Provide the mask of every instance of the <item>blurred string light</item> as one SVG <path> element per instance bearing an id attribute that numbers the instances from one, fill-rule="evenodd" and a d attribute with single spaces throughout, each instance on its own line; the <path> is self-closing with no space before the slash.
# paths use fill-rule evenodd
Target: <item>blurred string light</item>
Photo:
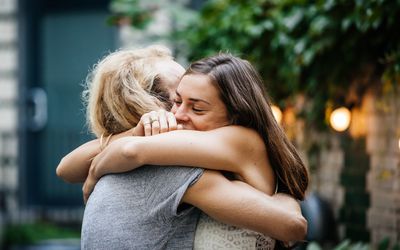
<path id="1" fill-rule="evenodd" d="M 271 108 L 274 116 L 276 120 L 279 124 L 281 124 L 282 118 L 282 112 L 278 106 L 274 105 L 272 105 Z"/>
<path id="2" fill-rule="evenodd" d="M 350 125 L 351 115 L 350 111 L 346 108 L 345 107 L 341 107 L 337 109 L 336 109 L 331 113 L 330 118 L 330 124 L 334 130 L 338 131 L 339 132 L 345 131 L 349 126 Z"/>

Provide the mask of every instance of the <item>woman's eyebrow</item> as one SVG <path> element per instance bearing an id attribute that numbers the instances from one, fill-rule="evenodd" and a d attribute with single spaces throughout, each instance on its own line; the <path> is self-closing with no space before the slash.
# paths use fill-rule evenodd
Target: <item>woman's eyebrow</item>
<path id="1" fill-rule="evenodd" d="M 193 98 L 189 98 L 190 101 L 197 102 L 203 102 L 209 105 L 212 105 L 210 103 L 202 99 Z"/>
<path id="2" fill-rule="evenodd" d="M 209 105 L 211 105 L 210 103 L 202 99 L 196 98 L 189 98 L 190 101 L 197 102 L 203 102 Z M 181 96 L 177 90 L 175 91 L 177 96 L 181 98 Z"/>

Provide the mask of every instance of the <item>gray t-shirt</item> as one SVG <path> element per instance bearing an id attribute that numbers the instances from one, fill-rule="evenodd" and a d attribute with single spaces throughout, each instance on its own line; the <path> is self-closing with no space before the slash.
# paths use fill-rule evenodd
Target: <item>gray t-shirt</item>
<path id="1" fill-rule="evenodd" d="M 106 175 L 100 179 L 88 200 L 84 214 L 82 226 L 81 245 L 82 249 L 186 249 L 192 249 L 196 225 L 200 211 L 193 207 L 187 207 L 181 211 L 177 209 L 187 188 L 196 182 L 203 173 L 203 169 L 171 166 L 146 166 L 127 173 Z"/>

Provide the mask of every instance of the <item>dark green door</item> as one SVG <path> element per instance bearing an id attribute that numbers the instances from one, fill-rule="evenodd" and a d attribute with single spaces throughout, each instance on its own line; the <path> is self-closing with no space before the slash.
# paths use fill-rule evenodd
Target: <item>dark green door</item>
<path id="1" fill-rule="evenodd" d="M 80 144 L 91 138 L 85 125 L 84 109 L 81 99 L 81 95 L 86 77 L 91 67 L 102 57 L 116 48 L 116 30 L 106 24 L 108 14 L 106 2 L 80 1 L 73 4 L 68 1 L 60 1 L 56 4 L 44 1 L 41 8 L 36 15 L 36 29 L 38 33 L 34 36 L 37 52 L 30 56 L 28 67 L 37 71 L 31 74 L 34 83 L 27 83 L 26 98 L 27 98 L 26 121 L 25 161 L 23 174 L 25 182 L 23 203 L 30 205 L 38 205 L 47 207 L 62 206 L 78 206 L 82 205 L 81 185 L 73 185 L 64 183 L 55 176 L 55 169 L 62 156 Z"/>

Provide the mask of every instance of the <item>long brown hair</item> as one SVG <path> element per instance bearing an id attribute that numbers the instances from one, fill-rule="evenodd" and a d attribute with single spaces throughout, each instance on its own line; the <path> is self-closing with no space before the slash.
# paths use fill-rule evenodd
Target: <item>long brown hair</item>
<path id="1" fill-rule="evenodd" d="M 253 66 L 247 61 L 233 56 L 229 54 L 220 54 L 208 58 L 202 59 L 191 64 L 185 74 L 203 74 L 208 75 L 213 83 L 218 89 L 222 100 L 226 106 L 228 111 L 228 115 L 233 125 L 239 125 L 254 129 L 260 134 L 264 141 L 270 162 L 277 176 L 278 186 L 278 191 L 290 194 L 297 199 L 303 200 L 308 184 L 308 172 L 297 151 L 273 116 L 270 103 L 270 99 L 267 94 L 263 83 L 260 76 Z"/>

